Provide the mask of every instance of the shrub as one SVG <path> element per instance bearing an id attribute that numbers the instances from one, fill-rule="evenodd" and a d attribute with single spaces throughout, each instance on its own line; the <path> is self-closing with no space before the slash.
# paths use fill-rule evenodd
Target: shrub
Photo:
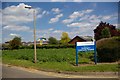
<path id="1" fill-rule="evenodd" d="M 47 40 L 49 40 L 49 44 L 58 44 L 58 40 L 56 38 L 52 37 L 51 37 Z"/>
<path id="2" fill-rule="evenodd" d="M 10 41 L 9 45 L 10 49 L 19 49 L 19 48 L 21 45 L 21 38 L 16 36 L 17 37 L 15 37 Z"/>
<path id="3" fill-rule="evenodd" d="M 54 49 L 67 48 L 75 48 L 75 45 L 41 45 L 43 46 L 37 45 L 37 49 L 53 49 L 54 47 Z"/>
<path id="4" fill-rule="evenodd" d="M 118 61 L 119 57 L 120 59 L 120 53 L 119 55 L 120 50 L 120 46 L 117 44 L 120 44 L 120 37 L 113 37 L 111 38 L 105 38 L 97 41 L 97 48 L 98 60 L 101 62 L 113 62 Z"/>

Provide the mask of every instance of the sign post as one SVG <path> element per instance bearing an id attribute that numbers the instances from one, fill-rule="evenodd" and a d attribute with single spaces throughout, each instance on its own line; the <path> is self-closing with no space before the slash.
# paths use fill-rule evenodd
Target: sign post
<path id="1" fill-rule="evenodd" d="M 78 53 L 77 46 L 77 42 L 76 44 L 76 66 L 78 66 Z"/>
<path id="2" fill-rule="evenodd" d="M 94 47 L 94 61 L 96 65 L 97 63 L 97 56 L 96 45 L 96 41 L 94 41 L 95 46 Z"/>
<path id="3" fill-rule="evenodd" d="M 97 56 L 96 51 L 97 53 L 96 48 L 96 42 L 95 41 L 93 42 L 76 42 L 76 66 L 78 66 L 78 52 L 83 51 L 94 51 L 94 61 L 96 65 L 97 63 Z"/>

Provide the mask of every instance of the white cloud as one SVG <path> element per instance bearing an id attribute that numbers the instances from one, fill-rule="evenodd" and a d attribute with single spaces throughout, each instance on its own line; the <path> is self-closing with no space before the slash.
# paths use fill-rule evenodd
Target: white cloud
<path id="1" fill-rule="evenodd" d="M 49 22 L 50 23 L 54 23 L 59 21 L 59 17 L 60 19 L 63 15 L 64 14 L 59 14 L 58 16 L 57 14 L 55 18 L 51 18 Z"/>
<path id="2" fill-rule="evenodd" d="M 78 11 L 74 12 L 68 17 L 73 19 L 83 16 L 83 13 L 81 13 Z"/>
<path id="3" fill-rule="evenodd" d="M 82 2 L 84 0 L 73 0 L 73 2 Z"/>
<path id="4" fill-rule="evenodd" d="M 69 27 L 87 27 L 88 25 L 88 28 L 91 24 L 90 23 L 82 22 L 75 22 L 77 23 L 73 23 L 66 25 Z"/>
<path id="5" fill-rule="evenodd" d="M 3 21 L 5 21 L 5 23 L 2 23 L 6 25 L 12 23 L 17 23 L 15 22 L 19 23 L 22 23 L 29 22 L 33 20 L 33 15 L 32 17 L 33 13 L 33 9 L 26 9 L 25 6 L 29 6 L 24 4 L 25 3 L 20 3 L 20 4 L 16 6 L 12 6 L 6 7 L 3 11 Z M 18 19 L 18 17 L 19 17 L 19 18 Z M 11 20 L 12 20 L 12 21 L 11 22 Z"/>
<path id="6" fill-rule="evenodd" d="M 3 23 L 4 25 L 13 24 L 13 23 L 16 24 L 26 23 L 32 21 L 33 21 L 33 9 L 29 9 L 24 7 L 26 6 L 30 6 L 23 3 L 18 4 L 20 5 L 15 6 L 11 6 L 7 7 L 4 9 L 3 10 L 3 21 L 6 21 Z M 41 10 L 40 8 L 35 8 L 35 9 L 37 16 L 39 12 L 40 14 Z M 37 18 L 39 17 L 38 15 Z M 45 12 L 44 13 L 45 15 Z"/>
<path id="7" fill-rule="evenodd" d="M 107 15 L 109 16 L 103 16 L 102 20 L 103 19 L 104 20 L 108 20 L 113 16 Z"/>
<path id="8" fill-rule="evenodd" d="M 117 20 L 117 18 L 116 14 L 108 15 L 96 15 L 92 14 L 94 15 L 89 14 L 85 14 L 85 15 L 79 18 L 79 21 L 75 21 L 74 19 L 74 22 L 67 24 L 69 23 L 66 24 L 68 28 L 69 26 L 71 28 L 72 26 L 72 28 L 69 32 L 70 37 L 72 38 L 77 35 L 82 36 L 89 36 L 87 35 L 92 36 L 94 35 L 93 30 L 96 28 L 100 21 L 109 22 L 107 21 L 113 20 L 111 21 L 116 20 Z M 92 11 L 86 11 L 86 13 L 90 13 Z"/>
<path id="9" fill-rule="evenodd" d="M 49 12 L 45 10 L 42 12 L 37 14 L 37 18 L 41 18 L 45 15 L 48 15 L 49 13 Z"/>
<path id="10" fill-rule="evenodd" d="M 20 35 L 13 33 L 8 34 L 11 36 L 18 36 Z"/>
<path id="11" fill-rule="evenodd" d="M 62 21 L 64 24 L 70 23 L 75 19 L 66 19 Z"/>
<path id="12" fill-rule="evenodd" d="M 101 21 L 106 21 L 110 20 L 115 16 L 109 15 L 104 15 L 106 16 L 98 15 L 100 16 L 92 15 L 86 15 L 82 17 L 81 16 L 79 21 L 81 22 L 76 22 L 69 24 L 66 25 L 69 27 L 86 27 L 93 26 L 94 23 L 95 25 L 99 23 Z"/>
<path id="13" fill-rule="evenodd" d="M 53 8 L 52 11 L 56 14 L 60 13 L 62 11 L 58 8 Z"/>
<path id="14" fill-rule="evenodd" d="M 63 14 L 60 14 L 55 17 L 58 17 L 59 18 L 63 16 Z"/>
<path id="15" fill-rule="evenodd" d="M 49 22 L 49 23 L 53 23 L 57 22 L 59 18 L 55 17 L 56 18 L 51 18 Z"/>
<path id="16" fill-rule="evenodd" d="M 90 9 L 86 9 L 88 10 L 83 11 L 83 13 L 90 13 L 94 10 Z"/>
<path id="17" fill-rule="evenodd" d="M 81 17 L 86 14 L 90 13 L 94 10 L 90 9 L 86 9 L 88 10 L 77 11 L 73 12 L 69 17 L 69 18 L 74 19 Z"/>
<path id="18" fill-rule="evenodd" d="M 52 28 L 47 29 L 50 31 L 55 30 Z"/>
<path id="19" fill-rule="evenodd" d="M 59 39 L 60 39 L 61 35 L 61 32 L 62 34 L 63 30 L 56 30 L 52 28 L 48 28 L 50 29 L 38 30 L 36 32 L 36 37 L 38 38 L 43 37 L 48 38 L 52 36 L 56 38 Z M 54 35 L 55 36 L 53 36 L 53 35 Z"/>
<path id="20" fill-rule="evenodd" d="M 36 15 L 36 19 L 43 17 L 45 15 L 49 14 L 49 12 L 45 10 L 44 11 L 40 8 L 36 8 L 32 9 L 31 7 L 31 9 L 25 8 L 25 6 L 29 6 L 31 5 L 27 5 L 23 3 L 18 4 L 20 5 L 14 6 L 14 5 L 7 7 L 6 8 L 2 10 L 3 16 L 3 23 L 4 29 L 12 30 L 17 31 L 25 31 L 31 29 L 28 27 L 23 25 L 24 23 L 28 23 L 33 21 L 33 11 L 35 10 Z M 24 26 L 21 26 L 22 25 Z"/>
<path id="21" fill-rule="evenodd" d="M 85 9 L 87 10 L 77 11 L 73 12 L 70 16 L 69 14 L 69 18 L 62 21 L 64 24 L 67 24 L 72 22 L 76 19 L 80 18 L 80 20 L 84 20 L 88 18 L 90 16 L 86 14 L 93 12 L 92 11 L 94 10 L 90 9 Z"/>
<path id="22" fill-rule="evenodd" d="M 93 31 L 96 27 L 98 24 L 90 23 L 87 24 L 87 22 L 84 26 L 84 23 L 82 27 L 82 25 L 78 27 L 72 27 L 70 31 L 68 32 L 71 39 L 72 38 L 76 36 L 76 35 L 81 36 L 93 36 L 94 35 L 94 31 Z M 78 24 L 77 22 L 76 26 Z M 83 23 L 78 23 L 81 24 Z M 89 26 L 88 27 L 88 25 L 89 25 Z"/>
<path id="23" fill-rule="evenodd" d="M 53 33 L 62 33 L 64 31 L 60 30 L 54 30 Z"/>
<path id="24" fill-rule="evenodd" d="M 8 26 L 4 26 L 3 29 L 15 31 L 26 31 L 30 30 L 30 28 L 26 26 L 22 26 L 14 25 L 6 25 Z"/>
<path id="25" fill-rule="evenodd" d="M 23 16 L 20 16 L 18 19 L 18 16 L 9 15 L 5 15 L 4 17 L 3 15 L 3 22 L 4 20 L 3 24 L 5 25 L 14 24 L 19 24 L 28 22 L 32 21 L 33 18 L 27 18 Z"/>
<path id="26" fill-rule="evenodd" d="M 51 0 L 51 2 L 66 2 L 68 0 Z"/>
<path id="27" fill-rule="evenodd" d="M 90 15 L 86 15 L 82 17 L 81 17 L 79 21 L 84 21 L 89 19 L 90 17 Z"/>

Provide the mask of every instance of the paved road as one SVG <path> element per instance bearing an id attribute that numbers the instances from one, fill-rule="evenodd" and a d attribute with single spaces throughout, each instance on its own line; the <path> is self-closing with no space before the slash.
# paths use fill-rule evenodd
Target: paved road
<path id="1" fill-rule="evenodd" d="M 53 76 L 49 76 L 46 74 L 47 75 L 40 73 L 34 73 L 34 71 L 30 71 L 30 72 L 25 70 L 21 68 L 14 67 L 2 66 L 2 74 L 3 72 L 2 77 L 5 78 L 54 78 Z"/>
<path id="2" fill-rule="evenodd" d="M 108 75 L 109 76 L 99 75 L 73 75 L 65 74 L 61 74 L 50 72 L 45 72 L 32 69 L 28 69 L 20 67 L 11 66 L 7 65 L 2 65 L 2 71 L 3 69 L 2 74 L 3 72 L 2 77 L 3 78 L 79 78 L 80 79 L 81 77 L 82 80 L 90 78 L 94 78 L 94 80 L 97 80 L 95 79 L 99 80 L 103 80 L 104 77 L 105 79 L 106 80 L 107 78 L 111 78 L 107 80 L 113 80 L 117 78 L 118 78 L 118 76 L 114 76 Z M 98 79 L 98 78 L 102 78 L 103 79 Z"/>

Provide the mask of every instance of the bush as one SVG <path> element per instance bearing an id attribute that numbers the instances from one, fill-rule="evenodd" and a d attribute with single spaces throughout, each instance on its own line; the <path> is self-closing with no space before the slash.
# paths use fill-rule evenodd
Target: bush
<path id="1" fill-rule="evenodd" d="M 120 44 L 120 37 L 113 37 L 111 38 L 105 38 L 97 41 L 97 48 L 98 60 L 101 62 L 114 62 L 119 60 L 120 56 L 119 51 L 120 53 L 120 46 L 117 44 Z"/>
<path id="2" fill-rule="evenodd" d="M 51 49 L 56 48 L 54 49 L 66 48 L 75 48 L 75 45 L 41 45 L 43 46 L 37 45 L 37 49 Z"/>
<path id="3" fill-rule="evenodd" d="M 75 48 L 75 45 L 70 44 L 68 45 L 61 45 L 63 44 L 59 45 L 41 45 L 37 44 L 36 47 L 38 49 L 55 49 L 68 48 Z M 17 48 L 19 49 L 34 49 L 34 45 L 28 45 L 30 46 L 24 45 L 22 45 Z M 12 49 L 8 46 L 10 45 L 7 45 L 3 44 L 2 46 L 3 50 L 9 50 Z"/>
<path id="4" fill-rule="evenodd" d="M 13 50 L 14 49 L 19 49 L 19 47 L 20 47 L 22 43 L 21 42 L 21 38 L 16 36 L 16 37 L 13 38 L 9 43 L 9 48 Z"/>

